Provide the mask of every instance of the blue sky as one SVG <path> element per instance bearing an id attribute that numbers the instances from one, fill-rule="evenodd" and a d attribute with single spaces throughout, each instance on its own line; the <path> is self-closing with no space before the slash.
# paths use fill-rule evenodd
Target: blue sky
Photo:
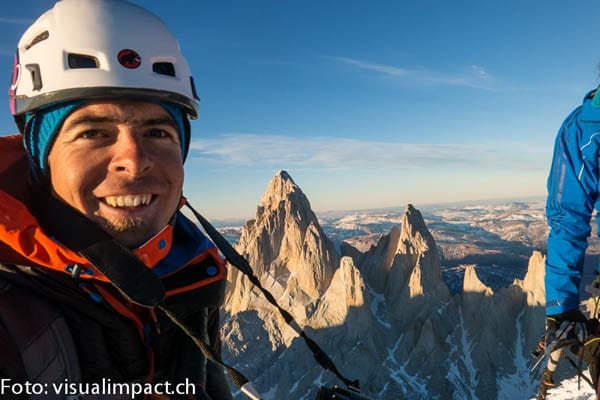
<path id="1" fill-rule="evenodd" d="M 186 195 L 209 219 L 252 217 L 268 182 L 279 169 L 287 170 L 309 198 L 315 211 L 402 206 L 409 202 L 416 205 L 467 200 L 543 196 L 554 138 L 562 120 L 599 81 L 600 44 L 595 29 L 600 11 L 600 2 L 587 0 L 570 3 L 556 0 L 504 1 L 479 0 L 341 1 L 168 1 L 135 0 L 158 15 L 171 27 L 190 63 L 201 99 L 199 120 L 193 122 L 192 152 L 186 164 Z M 4 71 L 7 87 L 0 99 L 6 106 L 0 117 L 1 133 L 16 133 L 6 101 L 12 58 L 18 37 L 35 18 L 54 3 L 46 0 L 23 0 L 5 4 L 0 19 L 0 71 Z"/>

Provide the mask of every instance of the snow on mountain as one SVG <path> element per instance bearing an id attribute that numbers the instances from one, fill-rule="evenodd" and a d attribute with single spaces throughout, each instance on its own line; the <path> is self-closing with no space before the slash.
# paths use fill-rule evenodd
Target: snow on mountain
<path id="1" fill-rule="evenodd" d="M 496 204 L 476 204 L 460 206 L 430 206 L 423 210 L 423 217 L 436 242 L 441 258 L 441 265 L 444 279 L 453 293 L 460 291 L 464 271 L 467 265 L 474 265 L 483 282 L 495 290 L 509 285 L 514 279 L 523 277 L 526 271 L 527 261 L 533 250 L 545 250 L 545 242 L 548 230 L 544 215 L 544 204 L 538 201 L 529 203 L 519 202 L 507 202 Z M 403 211 L 395 210 L 366 210 L 358 212 L 329 212 L 320 214 L 317 219 L 325 235 L 334 242 L 338 254 L 342 253 L 341 246 L 344 242 L 363 253 L 367 253 L 385 235 L 395 227 L 400 229 Z M 230 226 L 219 229 L 231 242 L 238 242 L 242 226 L 236 228 Z M 600 241 L 590 237 L 590 253 L 600 253 Z"/>
<path id="2" fill-rule="evenodd" d="M 231 243 L 236 243 L 238 242 L 241 235 L 242 230 L 242 226 L 223 226 L 225 227 L 221 227 L 217 228 L 220 233 Z"/>
<path id="3" fill-rule="evenodd" d="M 495 204 L 468 205 L 457 207 L 430 206 L 422 210 L 424 219 L 441 249 L 446 260 L 451 261 L 458 260 L 474 253 L 464 246 L 469 244 L 480 250 L 490 251 L 495 249 L 504 251 L 518 249 L 517 253 L 527 256 L 532 250 L 544 250 L 548 230 L 545 218 L 544 204 L 540 202 L 507 202 Z M 365 252 L 395 226 L 400 227 L 403 210 L 365 210 L 360 212 L 352 211 L 325 212 L 318 215 L 318 220 L 326 235 L 332 240 L 343 240 Z M 234 242 L 238 242 L 242 227 L 227 226 L 219 229 Z M 521 264 L 527 262 L 523 257 Z"/>
<path id="4" fill-rule="evenodd" d="M 595 400 L 596 398 L 594 391 L 590 386 L 582 381 L 579 385 L 577 376 L 575 376 L 561 381 L 558 386 L 549 390 L 547 396 L 547 400 Z M 515 397 L 507 397 L 507 399 L 518 399 L 522 392 L 514 391 L 513 393 Z M 535 400 L 534 395 L 529 400 Z"/>
<path id="5" fill-rule="evenodd" d="M 461 209 L 443 210 L 436 214 L 441 216 L 444 221 L 454 223 L 466 223 L 474 227 L 478 227 L 489 233 L 497 235 L 501 239 L 507 241 L 515 241 L 536 248 L 545 248 L 545 241 L 548 231 L 545 219 L 544 204 L 538 202 L 532 203 L 512 202 L 503 204 L 472 206 L 468 206 Z"/>
<path id="6" fill-rule="evenodd" d="M 340 255 L 325 230 L 310 208 L 309 202 L 288 174 L 277 174 L 269 184 L 255 218 L 244 225 L 237 249 L 248 258 L 262 284 L 270 290 L 279 303 L 289 310 L 307 334 L 323 347 L 345 376 L 359 380 L 366 395 L 382 400 L 414 399 L 467 400 L 508 398 L 508 388 L 518 388 L 522 399 L 536 383 L 526 372 L 527 358 L 543 330 L 543 284 L 544 257 L 538 252 L 527 258 L 521 276 L 501 288 L 492 288 L 482 277 L 476 265 L 464 266 L 459 291 L 452 292 L 444 279 L 442 263 L 446 260 L 428 226 L 438 224 L 438 229 L 448 233 L 453 222 L 445 222 L 436 214 L 423 214 L 409 204 L 402 213 L 379 214 L 370 220 L 369 233 L 379 224 L 393 220 L 374 245 L 364 254 Z M 303 342 L 244 277 L 230 268 L 223 330 L 224 360 L 246 372 L 267 399 L 313 399 L 321 385 L 341 384 L 332 374 L 321 370 Z M 498 251 L 512 248 L 498 235 L 466 223 L 491 211 L 477 208 L 471 214 L 452 211 L 458 230 L 466 235 L 453 237 L 449 232 L 447 240 L 472 241 L 481 233 L 489 241 L 469 243 L 476 248 L 493 243 Z M 360 228 L 360 218 L 352 216 L 334 227 L 338 231 Z"/>

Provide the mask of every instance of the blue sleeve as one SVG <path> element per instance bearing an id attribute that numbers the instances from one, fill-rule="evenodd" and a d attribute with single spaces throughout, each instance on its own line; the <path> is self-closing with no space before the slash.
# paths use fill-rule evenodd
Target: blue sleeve
<path id="1" fill-rule="evenodd" d="M 585 252 L 591 229 L 589 224 L 597 197 L 598 177 L 598 140 L 600 140 L 600 132 L 591 130 L 581 120 L 582 107 L 573 112 L 564 122 L 556 138 L 553 159 L 548 181 L 548 196 L 546 206 L 546 215 L 550 229 L 547 245 L 548 249 L 545 274 L 546 310 L 547 315 L 557 314 L 578 308 L 579 304 L 579 288 L 582 275 Z"/>

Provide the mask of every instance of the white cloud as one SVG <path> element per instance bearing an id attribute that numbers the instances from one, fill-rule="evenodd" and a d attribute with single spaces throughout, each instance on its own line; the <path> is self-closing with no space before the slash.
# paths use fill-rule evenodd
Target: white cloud
<path id="1" fill-rule="evenodd" d="M 222 165 L 255 166 L 315 169 L 388 168 L 494 168 L 536 169 L 546 168 L 548 154 L 552 154 L 550 149 L 533 148 L 522 144 L 486 145 L 482 144 L 428 144 L 374 141 L 332 137 L 309 137 L 301 138 L 279 135 L 228 134 L 213 138 L 194 140 L 191 145 L 191 157 L 197 161 Z"/>
<path id="2" fill-rule="evenodd" d="M 421 84 L 459 86 L 494 91 L 507 89 L 491 74 L 484 67 L 477 65 L 470 65 L 466 67 L 462 71 L 455 73 L 450 73 L 425 69 L 405 68 L 382 64 L 372 63 L 345 57 L 332 57 L 333 60 L 364 70 L 372 71 L 391 78 L 405 82 Z"/>

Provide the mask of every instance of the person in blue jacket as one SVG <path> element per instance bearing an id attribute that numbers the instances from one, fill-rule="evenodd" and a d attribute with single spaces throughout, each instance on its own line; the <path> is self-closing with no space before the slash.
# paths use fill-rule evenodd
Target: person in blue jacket
<path id="1" fill-rule="evenodd" d="M 548 249 L 545 274 L 546 310 L 546 344 L 564 321 L 586 323 L 586 318 L 579 309 L 579 290 L 583 274 L 584 261 L 588 238 L 591 232 L 590 222 L 594 209 L 600 209 L 599 196 L 600 170 L 599 166 L 600 138 L 600 90 L 595 90 L 586 94 L 582 105 L 578 107 L 565 119 L 556 138 L 552 163 L 547 183 L 548 195 L 546 206 L 546 215 L 550 230 L 547 243 Z M 546 383 L 551 386 L 554 367 L 544 371 Z"/>
<path id="2" fill-rule="evenodd" d="M 546 214 L 550 230 L 548 238 L 548 254 L 546 264 L 545 286 L 546 294 L 546 311 L 548 316 L 559 320 L 582 319 L 578 311 L 579 303 L 579 289 L 583 271 L 584 258 L 587 245 L 587 238 L 591 233 L 590 220 L 594 209 L 600 208 L 598 203 L 600 132 L 600 91 L 593 91 L 587 94 L 582 105 L 574 110 L 562 124 L 556 139 L 552 164 L 548 180 L 548 195 L 546 207 Z"/>
<path id="3" fill-rule="evenodd" d="M 579 304 L 579 288 L 583 271 L 584 257 L 587 244 L 587 238 L 590 234 L 590 220 L 594 209 L 600 208 L 598 203 L 600 132 L 600 91 L 594 91 L 587 94 L 582 105 L 574 110 L 565 120 L 558 133 L 555 144 L 552 164 L 548 181 L 548 197 L 546 207 L 546 214 L 550 230 L 548 241 L 548 251 L 545 280 L 546 294 L 546 310 L 548 316 L 571 317 L 576 316 Z"/>

